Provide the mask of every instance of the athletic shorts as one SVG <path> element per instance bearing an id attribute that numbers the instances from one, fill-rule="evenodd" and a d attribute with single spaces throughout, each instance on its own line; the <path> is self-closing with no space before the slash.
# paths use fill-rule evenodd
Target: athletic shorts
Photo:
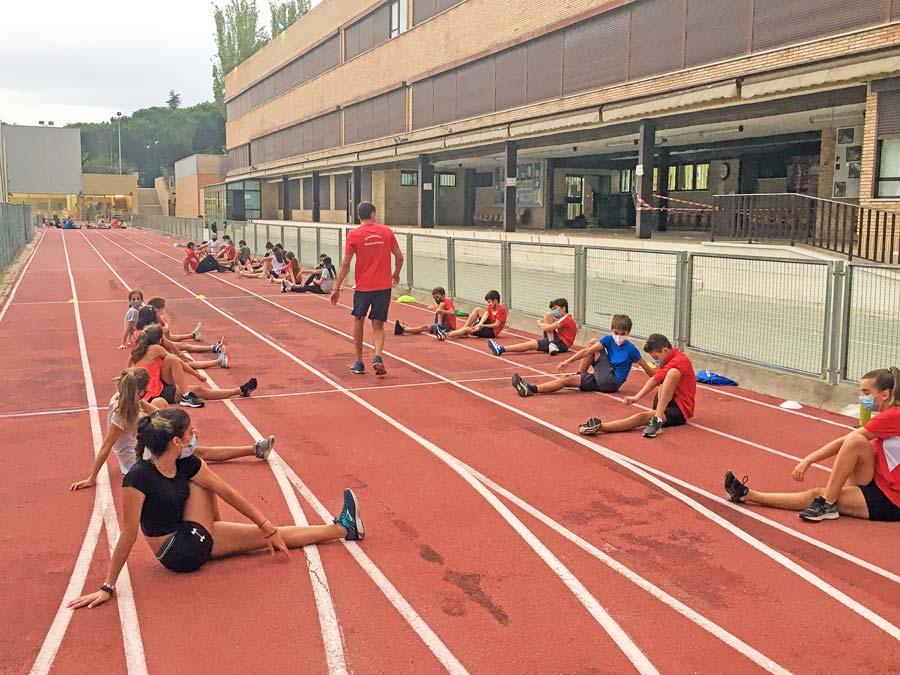
<path id="1" fill-rule="evenodd" d="M 185 573 L 194 572 L 204 565 L 211 557 L 213 543 L 211 535 L 201 524 L 191 521 L 183 521 L 178 528 L 165 542 L 157 555 L 157 559 L 168 569 L 176 572 Z"/>
<path id="2" fill-rule="evenodd" d="M 860 487 L 866 502 L 869 515 L 869 520 L 874 521 L 900 522 L 900 508 L 889 499 L 876 484 L 874 480 L 868 484 Z"/>
<path id="3" fill-rule="evenodd" d="M 207 255 L 199 263 L 195 272 L 199 274 L 218 270 L 219 264 L 213 255 Z"/>
<path id="4" fill-rule="evenodd" d="M 163 383 L 163 389 L 157 395 L 145 395 L 144 400 L 148 402 L 156 398 L 163 398 L 167 403 L 172 404 L 176 403 L 176 390 L 175 385 L 171 384 Z"/>
<path id="5" fill-rule="evenodd" d="M 683 413 L 674 400 L 671 400 L 665 410 L 666 419 L 662 425 L 664 428 L 685 425 L 687 421 Z M 658 403 L 658 396 L 655 396 L 653 403 L 653 409 L 655 409 Z"/>
<path id="6" fill-rule="evenodd" d="M 542 338 L 537 340 L 537 351 L 548 353 L 549 349 L 550 340 L 547 338 Z M 563 342 L 556 340 L 555 343 L 559 350 L 559 353 L 566 353 L 569 349 Z"/>
<path id="7" fill-rule="evenodd" d="M 603 377 L 596 371 L 592 373 L 582 373 L 579 387 L 579 391 L 588 392 L 613 393 L 618 391 L 619 387 L 617 380 L 614 378 Z"/>
<path id="8" fill-rule="evenodd" d="M 367 314 L 370 320 L 377 321 L 386 321 L 388 317 L 388 313 L 391 297 L 391 289 L 373 291 L 354 291 L 352 315 L 358 318 L 366 318 Z"/>
<path id="9" fill-rule="evenodd" d="M 484 328 L 484 327 L 477 330 L 473 335 L 474 337 L 492 339 L 496 337 L 495 333 L 493 328 Z"/>

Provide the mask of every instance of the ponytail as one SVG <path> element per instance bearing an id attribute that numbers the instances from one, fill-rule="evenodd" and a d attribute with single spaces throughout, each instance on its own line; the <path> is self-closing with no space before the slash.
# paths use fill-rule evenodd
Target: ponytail
<path id="1" fill-rule="evenodd" d="M 141 391 L 145 391 L 150 380 L 148 371 L 143 368 L 128 368 L 122 372 L 117 384 L 118 398 L 116 413 L 123 426 L 123 430 L 134 430 L 138 419 L 140 407 L 139 402 L 139 395 Z"/>
<path id="2" fill-rule="evenodd" d="M 151 346 L 160 343 L 163 335 L 162 327 L 157 324 L 151 324 L 138 333 L 134 347 L 131 353 L 131 365 L 139 363 L 144 357 Z"/>
<path id="3" fill-rule="evenodd" d="M 140 419 L 137 424 L 137 438 L 136 453 L 138 457 L 142 457 L 145 450 L 149 450 L 151 454 L 157 457 L 163 455 L 174 437 L 181 437 L 187 429 L 190 423 L 190 418 L 187 413 L 177 408 L 167 408 Z"/>
<path id="4" fill-rule="evenodd" d="M 158 323 L 157 312 L 156 308 L 149 304 L 147 304 L 139 310 L 137 319 L 135 325 L 136 330 L 140 330 L 151 324 Z"/>

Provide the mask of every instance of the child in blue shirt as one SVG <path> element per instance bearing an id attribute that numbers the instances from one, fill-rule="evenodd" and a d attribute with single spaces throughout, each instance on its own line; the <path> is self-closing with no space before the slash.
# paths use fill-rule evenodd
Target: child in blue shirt
<path id="1" fill-rule="evenodd" d="M 577 374 L 564 375 L 553 380 L 536 385 L 527 382 L 517 373 L 512 376 L 512 385 L 522 397 L 543 393 L 551 393 L 567 388 L 576 388 L 580 391 L 610 393 L 618 391 L 627 379 L 633 363 L 637 363 L 649 376 L 654 371 L 635 346 L 627 339 L 632 328 L 632 321 L 628 315 L 616 315 L 612 317 L 611 334 L 598 340 L 591 340 L 585 348 L 577 352 L 559 364 L 558 369 L 562 373 L 571 362 L 579 361 Z"/>

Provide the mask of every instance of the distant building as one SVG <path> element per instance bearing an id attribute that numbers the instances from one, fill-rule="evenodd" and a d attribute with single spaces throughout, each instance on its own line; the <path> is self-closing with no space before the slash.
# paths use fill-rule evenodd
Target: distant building
<path id="1" fill-rule="evenodd" d="M 174 216 L 194 218 L 205 215 L 204 190 L 206 186 L 223 182 L 228 170 L 229 160 L 227 155 L 196 154 L 180 160 L 174 164 L 175 176 L 175 192 L 176 196 Z"/>

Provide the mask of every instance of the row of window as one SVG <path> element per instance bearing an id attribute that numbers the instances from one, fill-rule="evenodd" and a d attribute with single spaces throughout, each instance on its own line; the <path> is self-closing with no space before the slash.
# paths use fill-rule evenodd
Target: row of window
<path id="1" fill-rule="evenodd" d="M 434 179 L 438 187 L 453 188 L 457 187 L 457 177 L 455 173 L 435 172 Z M 400 185 L 406 187 L 413 187 L 418 186 L 418 172 L 410 170 L 402 170 L 400 177 Z"/>
<path id="2" fill-rule="evenodd" d="M 709 171 L 710 167 L 709 163 L 699 163 L 697 164 L 688 164 L 669 167 L 667 184 L 669 192 L 690 191 L 708 191 Z M 635 174 L 634 168 L 620 171 L 619 182 L 619 193 L 631 193 L 636 191 Z M 653 190 L 657 191 L 659 187 L 659 168 L 655 167 L 653 171 Z"/>

